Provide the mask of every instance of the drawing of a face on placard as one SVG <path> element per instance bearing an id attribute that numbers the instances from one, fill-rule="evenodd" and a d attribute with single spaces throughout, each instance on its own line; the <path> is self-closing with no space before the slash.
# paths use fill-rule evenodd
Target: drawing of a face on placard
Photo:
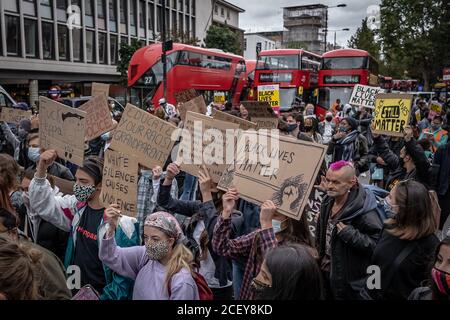
<path id="1" fill-rule="evenodd" d="M 297 176 L 286 179 L 281 185 L 279 190 L 274 193 L 272 197 L 272 200 L 276 206 L 281 207 L 289 207 L 290 211 L 294 211 L 298 210 L 301 202 L 306 193 L 308 188 L 308 184 L 304 181 L 303 174 Z"/>
<path id="2" fill-rule="evenodd" d="M 81 121 L 85 118 L 77 114 L 71 112 L 67 112 L 62 114 L 62 120 L 64 131 L 67 132 L 67 137 L 71 140 L 76 140 L 77 138 L 76 137 L 83 132 L 83 126 Z M 65 146 L 65 156 L 70 159 L 72 158 L 73 151 L 74 151 L 72 147 L 68 146 Z"/>

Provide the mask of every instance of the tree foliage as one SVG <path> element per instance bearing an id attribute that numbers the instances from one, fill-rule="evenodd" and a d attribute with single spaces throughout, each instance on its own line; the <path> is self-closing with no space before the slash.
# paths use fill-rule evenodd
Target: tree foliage
<path id="1" fill-rule="evenodd" d="M 133 55 L 141 46 L 140 42 L 136 39 L 132 39 L 132 41 L 130 45 L 126 43 L 122 43 L 120 44 L 119 55 L 119 59 L 117 67 L 117 72 L 121 73 L 121 81 L 125 83 L 126 83 L 128 74 L 128 69 L 129 63 Z"/>
<path id="2" fill-rule="evenodd" d="M 232 31 L 229 27 L 225 26 L 211 25 L 208 30 L 205 39 L 205 44 L 207 48 L 213 48 L 220 49 L 226 52 L 232 52 L 230 53 L 240 54 L 241 52 L 239 40 L 237 34 Z"/>
<path id="3" fill-rule="evenodd" d="M 361 26 L 357 29 L 355 33 L 348 42 L 348 47 L 353 48 L 364 50 L 370 53 L 376 60 L 380 60 L 380 51 L 381 49 L 379 41 L 376 41 L 376 36 L 375 32 L 370 29 L 367 25 L 367 17 L 362 20 Z"/>
<path id="4" fill-rule="evenodd" d="M 308 50 L 308 46 L 304 42 L 298 41 L 291 41 L 286 44 L 286 48 L 289 49 L 303 49 Z"/>

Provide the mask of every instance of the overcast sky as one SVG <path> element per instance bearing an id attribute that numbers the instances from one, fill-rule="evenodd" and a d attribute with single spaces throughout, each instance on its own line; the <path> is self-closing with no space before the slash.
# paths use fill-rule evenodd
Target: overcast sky
<path id="1" fill-rule="evenodd" d="M 347 46 L 347 42 L 361 24 L 361 20 L 367 16 L 367 8 L 371 5 L 379 5 L 382 0 L 344 0 L 340 1 L 328 0 L 271 0 L 227 0 L 230 2 L 246 10 L 240 17 L 240 28 L 250 32 L 270 31 L 283 29 L 283 12 L 282 7 L 289 6 L 315 4 L 319 3 L 331 6 L 344 3 L 348 6 L 344 8 L 329 8 L 329 29 L 336 29 L 349 28 L 351 31 L 345 31 L 337 32 L 337 44 Z M 328 34 L 328 42 L 332 42 L 334 38 L 334 32 Z"/>

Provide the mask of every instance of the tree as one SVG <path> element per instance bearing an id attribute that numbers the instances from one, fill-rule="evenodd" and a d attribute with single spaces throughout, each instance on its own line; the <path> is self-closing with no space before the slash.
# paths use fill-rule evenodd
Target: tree
<path id="1" fill-rule="evenodd" d="M 128 76 L 128 71 L 129 63 L 133 55 L 137 50 L 141 48 L 141 46 L 140 42 L 135 39 L 132 39 L 132 41 L 130 45 L 126 43 L 121 43 L 119 51 L 119 59 L 117 67 L 117 73 L 118 71 L 121 75 L 121 82 L 126 84 Z"/>
<path id="2" fill-rule="evenodd" d="M 213 48 L 220 49 L 226 52 L 229 52 L 237 54 L 241 54 L 240 43 L 238 37 L 229 27 L 225 26 L 211 25 L 208 30 L 206 36 L 205 40 L 205 44 L 207 48 Z"/>
<path id="3" fill-rule="evenodd" d="M 166 40 L 171 40 L 176 43 L 181 43 L 189 45 L 198 46 L 200 41 L 197 37 L 191 37 L 189 33 L 187 32 L 182 33 L 177 30 L 171 30 L 166 36 Z M 161 42 L 162 40 L 161 34 L 157 37 L 157 41 Z"/>
<path id="4" fill-rule="evenodd" d="M 367 18 L 364 18 L 361 25 L 356 31 L 355 34 L 351 36 L 350 40 L 348 42 L 348 47 L 353 48 L 364 50 L 370 53 L 376 60 L 380 61 L 380 50 L 381 50 L 379 41 L 376 41 L 375 36 L 375 32 L 370 29 L 367 25 Z"/>
<path id="5" fill-rule="evenodd" d="M 303 43 L 305 42 L 297 41 L 291 41 L 286 44 L 286 49 L 303 49 L 307 50 L 308 48 L 307 44 Z"/>
<path id="6" fill-rule="evenodd" d="M 448 53 L 450 49 L 450 44 L 448 32 L 450 18 L 449 7 L 446 0 L 382 0 L 380 15 L 381 20 L 380 37 L 382 41 L 383 51 L 388 69 L 394 70 L 401 75 L 406 74 L 413 78 L 418 78 L 422 80 L 426 91 L 430 90 L 430 84 L 440 73 L 443 67 L 450 63 L 450 58 Z"/>

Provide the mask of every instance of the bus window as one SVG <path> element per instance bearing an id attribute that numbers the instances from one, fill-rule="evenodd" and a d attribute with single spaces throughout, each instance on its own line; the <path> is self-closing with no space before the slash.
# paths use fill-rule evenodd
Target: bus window
<path id="1" fill-rule="evenodd" d="M 262 56 L 258 62 L 257 67 L 258 70 L 273 70 L 294 69 L 298 69 L 299 65 L 299 57 L 296 55 L 286 55 L 284 56 L 280 55 L 275 56 Z"/>
<path id="2" fill-rule="evenodd" d="M 367 67 L 367 57 L 344 57 L 340 58 L 335 57 L 337 58 L 323 58 L 323 62 L 322 67 L 323 70 L 333 70 L 354 69 L 366 69 Z"/>

